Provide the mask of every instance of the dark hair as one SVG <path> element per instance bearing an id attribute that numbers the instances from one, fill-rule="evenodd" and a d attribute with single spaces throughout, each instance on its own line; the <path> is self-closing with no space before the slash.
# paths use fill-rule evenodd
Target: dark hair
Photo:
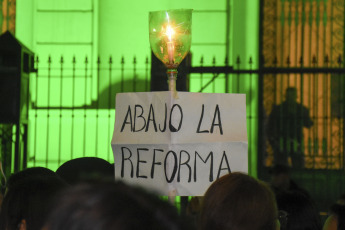
<path id="1" fill-rule="evenodd" d="M 269 173 L 272 175 L 287 174 L 291 173 L 290 172 L 290 167 L 285 165 L 279 164 L 278 164 L 273 167 L 269 169 Z"/>
<path id="2" fill-rule="evenodd" d="M 337 220 L 337 229 L 340 230 L 345 230 L 345 194 L 343 194 L 338 200 L 342 202 L 338 202 L 334 204 L 330 207 L 330 210 L 331 214 L 335 215 Z"/>
<path id="3" fill-rule="evenodd" d="M 186 227 L 179 217 L 174 207 L 159 198 L 140 189 L 128 186 L 122 183 L 111 183 L 85 183 L 74 186 L 60 194 L 57 204 L 54 210 L 51 214 L 46 224 L 46 229 L 51 230 L 101 230 L 122 229 L 120 230 L 155 229 L 166 229 L 170 230 L 179 229 L 190 229 L 190 227 Z"/>
<path id="4" fill-rule="evenodd" d="M 114 165 L 110 163 L 103 159 L 95 157 L 83 157 L 70 160 L 61 165 L 56 171 L 57 174 L 68 183 L 72 185 L 81 182 L 85 180 L 102 179 L 109 178 L 114 181 Z"/>
<path id="5" fill-rule="evenodd" d="M 7 183 L 7 189 L 11 188 L 14 185 L 22 182 L 29 178 L 37 177 L 42 178 L 58 177 L 57 176 L 57 174 L 53 171 L 47 168 L 41 167 L 31 167 L 33 168 L 28 168 L 16 173 L 11 175 Z"/>
<path id="6" fill-rule="evenodd" d="M 66 183 L 57 176 L 58 175 L 51 174 L 52 171 L 41 168 L 35 168 L 31 169 L 27 169 L 13 175 L 9 180 L 9 186 L 3 201 L 0 216 L 0 230 L 17 230 L 22 220 L 26 220 L 26 226 L 28 230 L 40 230 L 44 223 L 47 215 L 50 210 L 54 196 L 58 191 L 66 186 Z M 44 174 L 35 174 L 39 171 Z"/>
<path id="7" fill-rule="evenodd" d="M 199 223 L 200 224 L 199 228 L 203 230 L 209 229 L 216 230 L 226 229 L 231 230 L 272 230 L 276 229 L 277 217 L 277 210 L 273 193 L 267 185 L 243 173 L 230 173 L 218 179 L 210 186 L 205 195 L 204 199 Z"/>
<path id="8" fill-rule="evenodd" d="M 301 230 L 305 229 L 312 230 L 321 230 L 322 226 L 320 218 L 318 213 L 311 199 L 302 193 L 295 191 L 291 192 L 284 192 L 277 195 L 277 204 L 279 210 L 284 210 L 288 214 L 287 218 L 286 229 L 289 230 Z"/>

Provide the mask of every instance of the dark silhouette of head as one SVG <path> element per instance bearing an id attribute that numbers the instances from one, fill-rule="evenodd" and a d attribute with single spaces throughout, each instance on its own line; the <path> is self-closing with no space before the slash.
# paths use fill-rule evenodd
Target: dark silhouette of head
<path id="1" fill-rule="evenodd" d="M 324 225 L 323 229 L 326 230 L 345 230 L 345 194 L 343 194 L 337 201 L 337 202 L 333 204 L 330 208 L 330 215 L 327 219 Z"/>
<path id="2" fill-rule="evenodd" d="M 86 180 L 103 179 L 101 180 L 107 179 L 114 180 L 114 165 L 110 163 L 103 159 L 95 157 L 83 157 L 70 160 L 61 165 L 56 171 L 57 174 L 68 183 L 72 185 Z"/>
<path id="3" fill-rule="evenodd" d="M 322 228 L 321 221 L 318 213 L 311 199 L 307 196 L 300 192 L 294 191 L 292 192 L 286 192 L 278 194 L 276 198 L 277 200 L 278 209 L 287 212 L 287 217 L 286 230 L 299 230 L 303 229 L 314 230 L 321 230 Z"/>
<path id="4" fill-rule="evenodd" d="M 204 199 L 199 223 L 200 223 L 200 230 L 207 230 L 209 229 L 216 230 L 275 230 L 278 224 L 277 219 L 278 215 L 275 200 L 273 193 L 267 185 L 243 173 L 230 173 L 218 179 L 210 186 L 205 195 Z"/>
<path id="5" fill-rule="evenodd" d="M 78 184 L 63 192 L 57 201 L 57 203 L 46 224 L 44 229 L 51 230 L 113 230 L 162 229 L 172 230 L 175 229 L 191 229 L 188 227 L 184 227 L 174 207 L 159 198 L 140 189 L 128 186 L 122 183 L 92 183 L 91 182 Z"/>
<path id="6" fill-rule="evenodd" d="M 290 169 L 288 166 L 277 164 L 279 165 L 275 165 L 269 172 L 271 175 L 271 183 L 274 188 L 279 190 L 281 191 L 285 191 L 289 189 L 290 187 Z"/>
<path id="7" fill-rule="evenodd" d="M 11 176 L 8 183 L 8 187 L 3 201 L 0 216 L 0 230 L 16 230 L 20 229 L 39 230 L 41 229 L 52 206 L 53 200 L 58 191 L 62 189 L 66 186 L 66 183 L 52 171 L 44 168 L 39 167 L 37 168 L 30 168 L 17 173 Z"/>
<path id="8" fill-rule="evenodd" d="M 28 168 L 24 170 L 11 175 L 7 183 L 7 189 L 9 189 L 16 184 L 23 182 L 28 179 L 31 178 L 36 178 L 36 177 L 44 179 L 44 178 L 48 179 L 52 177 L 55 178 L 57 177 L 57 174 L 53 171 L 47 168 L 41 167 L 31 167 L 33 168 Z"/>
<path id="9" fill-rule="evenodd" d="M 297 89 L 294 87 L 288 87 L 286 90 L 286 101 L 288 102 L 292 102 L 290 103 L 296 102 L 297 98 Z"/>

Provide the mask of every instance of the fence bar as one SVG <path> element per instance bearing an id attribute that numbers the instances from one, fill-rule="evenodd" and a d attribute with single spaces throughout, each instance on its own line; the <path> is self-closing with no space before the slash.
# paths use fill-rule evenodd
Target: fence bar
<path id="1" fill-rule="evenodd" d="M 135 56 L 134 55 L 133 62 L 133 91 L 136 92 L 137 74 L 136 69 L 136 67 L 137 61 Z"/>
<path id="2" fill-rule="evenodd" d="M 98 55 L 97 62 L 97 92 L 96 90 L 97 94 L 96 107 L 97 108 L 96 113 L 96 120 L 95 141 L 95 152 L 96 158 L 98 155 L 98 142 L 99 124 L 99 111 L 100 107 L 99 102 L 100 95 L 99 91 L 100 87 L 100 67 L 101 61 L 99 56 Z"/>
<path id="3" fill-rule="evenodd" d="M 75 75 L 76 69 L 76 60 L 75 56 L 73 56 L 72 63 L 72 98 L 72 106 L 71 110 L 72 114 L 71 123 L 71 159 L 73 159 L 73 155 L 74 151 L 73 147 L 74 145 L 74 127 L 75 115 L 74 111 L 75 105 L 75 89 L 76 73 Z"/>
<path id="4" fill-rule="evenodd" d="M 121 89 L 120 89 L 122 93 L 124 90 L 124 65 L 125 63 L 124 56 L 122 56 L 121 61 Z"/>
<path id="5" fill-rule="evenodd" d="M 35 124 L 34 131 L 34 141 L 33 154 L 35 154 L 31 157 L 33 157 L 33 165 L 34 167 L 36 166 L 36 162 L 37 144 L 37 129 L 38 131 L 37 123 L 38 125 L 37 119 L 38 115 L 37 113 L 37 109 L 35 109 L 35 116 L 34 120 Z M 39 58 L 37 55 L 36 60 L 36 68 L 37 70 L 35 76 L 35 82 L 36 80 L 35 89 L 35 96 L 36 104 L 37 106 L 38 98 L 38 79 L 39 73 L 38 69 L 39 65 Z"/>
<path id="6" fill-rule="evenodd" d="M 86 151 L 86 140 L 87 128 L 86 130 L 87 124 L 86 120 L 87 114 L 86 116 L 87 110 L 87 84 L 88 76 L 87 78 L 88 68 L 87 70 L 88 64 L 88 59 L 86 56 L 85 61 L 85 75 L 84 96 L 84 104 L 83 108 L 84 116 L 84 125 L 83 146 L 83 150 L 82 154 L 84 158 L 85 157 Z"/>
<path id="7" fill-rule="evenodd" d="M 148 86 L 149 78 L 148 80 L 149 72 L 149 61 L 148 57 L 146 57 L 145 62 L 145 91 L 148 91 Z"/>
<path id="8" fill-rule="evenodd" d="M 60 102 L 59 109 L 59 129 L 58 146 L 58 163 L 60 166 L 61 160 L 61 154 L 62 130 L 62 104 L 63 86 L 63 63 L 64 61 L 62 56 L 61 55 L 60 62 L 60 97 L 59 104 Z"/>
<path id="9" fill-rule="evenodd" d="M 110 56 L 109 59 L 109 75 L 108 82 L 109 86 L 108 93 L 108 109 L 109 107 L 108 114 L 108 140 L 111 140 L 111 132 L 112 128 L 111 121 L 111 114 L 113 111 L 114 110 L 110 109 L 112 105 L 111 104 L 111 95 L 112 89 L 111 91 L 112 85 L 112 65 L 113 61 L 112 60 L 112 56 Z M 111 156 L 110 152 L 110 148 L 107 148 L 107 160 L 110 161 Z"/>
<path id="10" fill-rule="evenodd" d="M 47 127 L 46 144 L 46 153 L 45 166 L 48 167 L 49 151 L 49 123 L 50 115 L 49 111 L 51 111 L 48 109 L 47 112 Z M 47 90 L 47 104 L 48 108 L 51 106 L 50 105 L 50 88 L 51 70 L 51 58 L 49 55 L 48 60 L 48 73 Z"/>

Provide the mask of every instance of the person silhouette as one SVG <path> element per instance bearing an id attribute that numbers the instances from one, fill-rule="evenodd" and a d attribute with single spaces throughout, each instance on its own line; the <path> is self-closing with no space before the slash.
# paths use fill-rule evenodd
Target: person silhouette
<path id="1" fill-rule="evenodd" d="M 289 157 L 291 160 L 291 166 L 294 168 L 303 168 L 304 166 L 303 132 L 303 127 L 309 128 L 314 124 L 309 115 L 309 109 L 297 102 L 297 90 L 293 87 L 288 87 L 286 90 L 286 99 L 279 105 L 275 105 L 270 114 L 268 120 L 268 129 L 267 127 L 268 139 L 273 149 L 274 161 L 274 165 L 280 164 L 289 166 Z"/>

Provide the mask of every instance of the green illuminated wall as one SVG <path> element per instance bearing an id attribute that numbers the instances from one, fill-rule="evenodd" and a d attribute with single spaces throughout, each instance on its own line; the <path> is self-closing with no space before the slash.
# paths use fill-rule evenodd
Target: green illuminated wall
<path id="1" fill-rule="evenodd" d="M 211 1 L 201 0 L 177 0 L 173 1 L 163 0 L 142 1 L 138 0 L 126 1 L 114 0 L 17 0 L 16 36 L 39 56 L 39 81 L 34 80 L 36 76 L 32 75 L 31 88 L 31 99 L 40 107 L 61 105 L 65 107 L 80 106 L 97 101 L 97 92 L 106 89 L 109 84 L 107 76 L 109 55 L 113 57 L 115 79 L 112 84 L 120 81 L 120 58 L 125 57 L 126 66 L 124 76 L 129 79 L 133 79 L 133 72 L 130 66 L 135 55 L 137 61 L 137 76 L 139 80 L 145 77 L 145 58 L 151 56 L 148 38 L 148 11 L 176 8 L 193 8 L 192 66 L 199 66 L 200 58 L 204 57 L 204 66 L 212 65 L 212 58 L 216 59 L 215 65 L 223 66 L 226 50 L 226 0 Z M 72 110 L 51 110 L 39 109 L 35 120 L 36 110 L 30 114 L 29 150 L 29 165 L 43 165 L 55 169 L 66 160 L 81 156 L 98 156 L 112 161 L 110 145 L 115 112 L 104 109 L 86 111 L 88 119 L 84 119 L 84 110 L 74 110 L 74 133 L 70 131 Z M 252 68 L 257 68 L 259 0 L 231 0 L 229 61 L 231 65 L 235 64 L 238 55 L 242 60 L 241 68 L 249 68 L 248 59 L 253 58 Z M 247 93 L 247 113 L 256 118 L 258 101 L 257 76 L 229 76 L 229 88 L 231 93 Z M 249 162 L 250 174 L 256 175 L 257 120 L 251 118 L 248 122 Z M 195 92 L 213 76 L 205 74 L 201 82 L 200 75 L 190 75 L 190 91 Z M 203 92 L 224 93 L 225 76 L 221 76 Z M 100 82 L 96 78 L 97 72 L 96 63 L 98 54 L 101 58 L 100 71 Z M 72 74 L 76 75 L 74 94 L 72 95 Z M 72 57 L 76 57 L 76 71 L 72 71 Z M 52 60 L 49 73 L 47 60 L 50 54 Z M 95 138 L 96 122 L 98 126 L 97 134 Z M 86 55 L 89 63 L 84 64 Z M 71 149 L 72 139 L 75 144 Z M 62 82 L 59 76 L 64 75 Z M 61 64 L 61 56 L 65 57 Z M 67 119 L 59 120 L 60 116 Z M 88 70 L 85 74 L 85 65 Z M 48 81 L 48 72 L 51 76 Z M 98 120 L 94 118 L 97 113 Z"/>

